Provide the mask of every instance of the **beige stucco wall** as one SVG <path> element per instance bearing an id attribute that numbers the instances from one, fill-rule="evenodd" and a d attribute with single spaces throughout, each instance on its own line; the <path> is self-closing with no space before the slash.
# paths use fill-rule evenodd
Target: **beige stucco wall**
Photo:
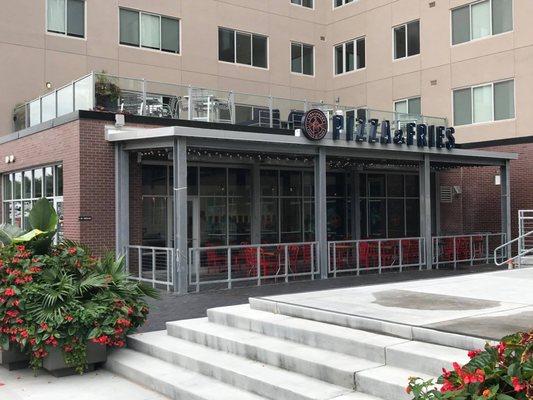
<path id="1" fill-rule="evenodd" d="M 301 99 L 333 101 L 339 96 L 341 104 L 388 110 L 392 110 L 394 100 L 415 96 L 422 96 L 422 114 L 452 118 L 451 90 L 455 88 L 510 78 L 515 78 L 516 116 L 514 120 L 458 128 L 458 137 L 461 142 L 529 135 L 528 110 L 533 104 L 533 25 L 529 20 L 533 10 L 533 0 L 514 0 L 514 31 L 456 46 L 450 46 L 450 8 L 470 2 L 463 0 L 435 0 L 435 6 L 430 8 L 430 0 L 361 0 L 333 10 L 331 0 L 315 0 L 315 10 L 292 5 L 286 0 L 87 0 L 87 23 L 85 40 L 45 33 L 45 0 L 18 0 L 4 3 L 0 19 L 0 134 L 6 134 L 12 131 L 11 112 L 15 104 L 42 95 L 47 81 L 57 87 L 92 70 L 102 70 L 125 77 L 141 77 L 158 81 Z M 118 9 L 119 5 L 180 18 L 182 38 L 181 55 L 176 55 L 118 45 Z M 218 62 L 218 25 L 263 34 L 269 37 L 269 70 Z M 338 77 L 333 75 L 333 45 L 360 36 L 366 36 L 366 68 Z M 392 61 L 392 26 L 416 19 L 421 20 L 421 54 L 404 60 Z M 315 45 L 315 77 L 301 76 L 290 72 L 290 41 L 298 41 Z"/>

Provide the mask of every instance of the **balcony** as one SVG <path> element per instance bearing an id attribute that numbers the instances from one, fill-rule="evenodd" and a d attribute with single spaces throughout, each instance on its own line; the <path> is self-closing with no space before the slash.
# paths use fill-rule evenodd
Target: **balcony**
<path id="1" fill-rule="evenodd" d="M 336 110 L 342 110 L 346 118 L 346 130 L 353 131 L 357 121 L 374 119 L 390 121 L 392 130 L 403 128 L 409 122 L 446 126 L 448 121 L 444 118 L 390 112 L 358 107 L 303 100 L 295 100 L 186 86 L 156 82 L 143 79 L 124 78 L 101 73 L 92 73 L 15 108 L 13 118 L 15 131 L 34 126 L 77 110 L 89 110 L 163 118 L 281 129 L 292 131 L 301 127 L 301 123 L 305 112 L 313 108 L 321 109 L 331 120 Z"/>

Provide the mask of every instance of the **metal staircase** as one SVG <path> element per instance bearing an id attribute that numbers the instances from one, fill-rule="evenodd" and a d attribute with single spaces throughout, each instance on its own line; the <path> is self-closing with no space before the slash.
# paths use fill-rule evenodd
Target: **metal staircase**
<path id="1" fill-rule="evenodd" d="M 494 260 L 496 265 L 500 266 L 504 264 L 508 264 L 509 268 L 527 266 L 533 265 L 533 210 L 519 210 L 518 219 L 519 236 L 516 238 L 498 247 L 494 250 Z M 515 245 L 517 249 L 516 255 L 513 256 L 513 252 L 512 250 Z"/>

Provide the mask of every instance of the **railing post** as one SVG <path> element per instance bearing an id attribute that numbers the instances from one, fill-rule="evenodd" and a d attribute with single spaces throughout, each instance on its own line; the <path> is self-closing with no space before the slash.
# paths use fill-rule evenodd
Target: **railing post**
<path id="1" fill-rule="evenodd" d="M 474 259 L 473 248 L 473 237 L 471 234 L 470 239 L 470 265 L 473 266 Z"/>
<path id="2" fill-rule="evenodd" d="M 457 268 L 457 255 L 456 242 L 456 238 L 454 235 L 453 240 L 453 244 L 454 262 L 454 270 L 458 269 Z"/>
<path id="3" fill-rule="evenodd" d="M 273 98 L 270 94 L 269 99 L 269 127 L 272 128 L 273 126 Z"/>
<path id="4" fill-rule="evenodd" d="M 139 248 L 137 248 L 138 254 L 138 276 L 140 280 L 142 277 L 142 250 L 139 246 Z"/>
<path id="5" fill-rule="evenodd" d="M 399 239 L 399 268 L 400 274 L 403 270 L 403 260 L 402 243 L 402 239 Z"/>
<path id="6" fill-rule="evenodd" d="M 489 260 L 489 234 L 486 234 L 485 238 L 486 256 L 486 264 L 488 264 Z"/>
<path id="7" fill-rule="evenodd" d="M 156 271 L 156 260 L 155 249 L 151 249 L 152 253 L 152 285 L 155 289 Z"/>
<path id="8" fill-rule="evenodd" d="M 314 280 L 315 278 L 316 269 L 315 260 L 316 260 L 315 256 L 316 248 L 317 250 L 316 242 L 311 244 L 311 279 Z"/>
<path id="9" fill-rule="evenodd" d="M 196 249 L 195 260 L 195 264 L 196 284 L 196 291 L 199 292 L 201 283 L 200 282 L 200 261 L 201 253 L 199 256 L 199 251 L 200 250 Z"/>
<path id="10" fill-rule="evenodd" d="M 285 263 L 285 281 L 287 284 L 288 280 L 288 245 L 284 245 L 284 249 Z"/>
<path id="11" fill-rule="evenodd" d="M 360 274 L 360 262 L 359 245 L 359 241 L 356 240 L 355 244 L 356 248 L 355 255 L 356 253 L 356 275 L 359 276 Z"/>
<path id="12" fill-rule="evenodd" d="M 378 240 L 378 273 L 381 274 L 382 272 L 382 265 L 381 248 L 381 240 Z"/>
<path id="13" fill-rule="evenodd" d="M 141 115 L 144 116 L 146 115 L 147 107 L 146 101 L 147 101 L 146 85 L 146 81 L 143 77 L 142 82 L 142 106 Z"/>
<path id="14" fill-rule="evenodd" d="M 261 286 L 261 265 L 260 250 L 261 250 L 260 246 L 257 246 L 256 249 L 256 262 L 257 274 L 258 286 Z"/>
<path id="15" fill-rule="evenodd" d="M 328 244 L 332 247 L 333 251 L 333 272 L 335 278 L 337 275 L 337 265 L 336 248 L 336 244 L 333 242 L 332 242 Z M 328 256 L 328 258 L 328 264 L 330 261 Z M 328 250 L 328 254 L 330 253 Z"/>
<path id="16" fill-rule="evenodd" d="M 188 120 L 192 120 L 192 91 L 193 93 L 192 87 L 190 84 L 188 87 Z"/>
<path id="17" fill-rule="evenodd" d="M 233 91 L 230 91 L 229 95 L 230 109 L 230 117 L 231 123 L 232 125 L 236 124 L 236 117 L 235 112 L 236 114 L 235 103 L 235 95 Z"/>
<path id="18" fill-rule="evenodd" d="M 227 252 L 227 261 L 228 279 L 228 289 L 231 289 L 232 287 L 232 275 L 231 266 L 232 268 L 231 259 L 231 247 L 228 247 Z"/>
<path id="19" fill-rule="evenodd" d="M 95 88 L 96 82 L 96 75 L 94 71 L 91 71 L 91 93 L 90 93 L 92 105 L 92 110 L 96 110 L 95 109 L 97 105 L 96 98 L 96 92 Z"/>

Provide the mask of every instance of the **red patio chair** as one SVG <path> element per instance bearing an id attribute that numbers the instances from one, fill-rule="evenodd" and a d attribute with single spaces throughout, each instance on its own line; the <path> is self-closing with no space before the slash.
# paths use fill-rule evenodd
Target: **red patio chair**
<path id="1" fill-rule="evenodd" d="M 359 245 L 359 250 L 358 254 L 359 260 L 359 267 L 366 268 L 370 267 L 370 248 L 369 243 L 365 242 L 360 242 Z"/>
<path id="2" fill-rule="evenodd" d="M 381 265 L 386 267 L 391 266 L 396 262 L 397 246 L 397 241 L 385 241 L 381 242 Z"/>
<path id="3" fill-rule="evenodd" d="M 414 264 L 419 262 L 419 244 L 418 240 L 402 240 L 402 264 Z"/>
<path id="4" fill-rule="evenodd" d="M 289 268 L 292 273 L 296 273 L 298 269 L 298 256 L 300 251 L 300 247 L 296 245 L 292 245 L 291 247 L 290 245 L 288 250 L 289 256 Z"/>
<path id="5" fill-rule="evenodd" d="M 470 255 L 470 238 L 468 237 L 460 237 L 456 239 L 456 247 L 457 259 L 460 260 L 467 260 L 471 258 Z"/>
<path id="6" fill-rule="evenodd" d="M 208 274 L 217 274 L 222 272 L 227 271 L 227 255 L 218 251 L 214 249 L 209 249 L 206 252 L 207 254 Z"/>

